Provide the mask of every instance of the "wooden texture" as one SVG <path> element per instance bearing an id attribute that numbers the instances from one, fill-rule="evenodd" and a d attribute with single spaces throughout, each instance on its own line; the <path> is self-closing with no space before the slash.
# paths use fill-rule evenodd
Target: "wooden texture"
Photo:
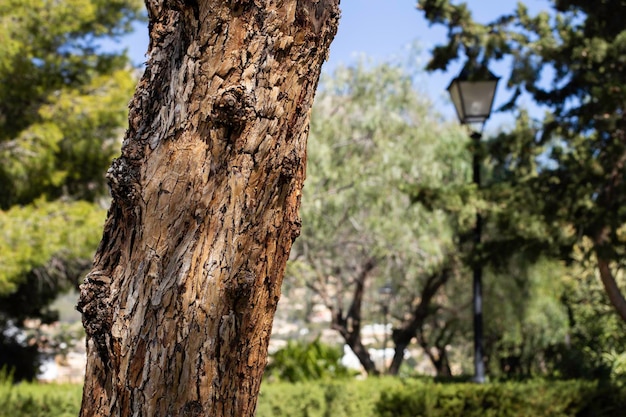
<path id="1" fill-rule="evenodd" d="M 82 284 L 79 305 L 87 335 L 88 360 L 81 415 L 86 416 L 232 416 L 253 416 L 267 353 L 267 348 L 286 261 L 292 244 L 300 230 L 299 207 L 305 167 L 309 114 L 322 65 L 339 22 L 338 0 L 279 0 L 183 1 L 147 0 L 150 36 L 148 66 L 130 105 L 129 126 L 120 156 L 107 173 L 114 198 L 91 272 Z"/>

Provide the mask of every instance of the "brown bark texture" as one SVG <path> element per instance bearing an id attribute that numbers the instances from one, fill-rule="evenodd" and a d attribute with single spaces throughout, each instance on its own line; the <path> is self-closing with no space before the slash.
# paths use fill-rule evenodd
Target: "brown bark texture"
<path id="1" fill-rule="evenodd" d="M 339 17 L 338 0 L 146 0 L 149 19 L 150 43 L 147 66 L 130 106 L 129 123 L 120 158 L 115 160 L 107 174 L 114 198 L 92 269 L 81 288 L 79 305 L 87 335 L 87 365 L 81 416 L 151 416 L 253 416 L 264 366 L 273 319 L 289 249 L 300 231 L 299 206 L 305 168 L 309 114 L 322 65 L 336 31 Z"/>

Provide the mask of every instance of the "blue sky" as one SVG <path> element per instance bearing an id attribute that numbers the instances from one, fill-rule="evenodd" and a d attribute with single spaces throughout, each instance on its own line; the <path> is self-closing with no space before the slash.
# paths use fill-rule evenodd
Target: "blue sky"
<path id="1" fill-rule="evenodd" d="M 411 45 L 417 43 L 424 51 L 422 62 L 415 65 L 426 65 L 428 53 L 435 45 L 446 41 L 446 30 L 442 25 L 429 26 L 422 13 L 416 9 L 416 1 L 412 0 L 341 0 L 342 17 L 337 35 L 331 47 L 329 60 L 323 70 L 330 71 L 339 64 L 349 64 L 357 59 L 360 53 L 379 61 L 390 59 L 401 59 L 408 54 Z M 447 72 L 424 73 L 418 85 L 434 101 L 436 109 L 448 118 L 456 118 L 453 107 L 449 101 L 446 89 L 452 79 L 458 74 L 464 62 L 460 61 L 451 64 Z M 487 23 L 504 14 L 515 11 L 517 0 L 466 0 L 474 18 L 480 22 Z M 513 123 L 512 115 L 495 114 L 488 122 L 486 128 L 491 131 Z M 502 80 L 497 91 L 494 108 L 507 101 L 512 96 L 505 88 L 506 80 Z M 548 0 L 523 0 L 531 13 L 536 13 L 549 6 Z M 496 63 L 490 69 L 497 75 L 504 75 L 508 72 L 504 63 Z M 533 115 L 540 115 L 541 111 L 528 100 L 522 100 L 521 104 L 529 107 Z"/>
<path id="2" fill-rule="evenodd" d="M 445 41 L 445 29 L 441 26 L 430 26 L 417 9 L 415 0 L 342 0 L 341 4 L 342 14 L 338 33 L 331 47 L 329 59 L 325 64 L 323 70 L 329 73 L 340 64 L 349 65 L 364 55 L 378 62 L 388 60 L 407 60 L 412 46 L 417 43 L 424 52 L 421 62 L 416 62 L 416 65 L 425 65 L 429 50 L 435 45 Z M 446 73 L 438 72 L 425 74 L 419 78 L 419 86 L 434 101 L 436 109 L 450 119 L 455 117 L 452 105 L 447 98 L 446 88 L 453 77 L 459 72 L 463 62 L 455 62 Z M 518 3 L 514 0 L 467 0 L 469 7 L 476 20 L 485 23 L 503 14 L 513 11 Z M 137 31 L 123 40 L 122 46 L 127 48 L 134 62 L 143 63 L 148 41 L 146 24 L 137 27 Z M 487 129 L 492 130 L 512 123 L 512 117 L 508 115 L 494 115 L 488 122 Z M 548 6 L 548 0 L 525 0 L 524 2 L 531 12 L 535 13 Z M 495 107 L 504 102 L 511 94 L 504 89 L 505 79 L 500 83 L 496 98 Z M 507 72 L 504 63 L 492 65 L 492 71 L 498 75 L 503 75 Z M 530 102 L 522 103 L 532 107 Z"/>

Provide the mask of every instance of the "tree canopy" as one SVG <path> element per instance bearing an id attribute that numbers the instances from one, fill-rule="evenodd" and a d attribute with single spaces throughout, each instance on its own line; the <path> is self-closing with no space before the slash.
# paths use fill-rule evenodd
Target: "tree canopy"
<path id="1" fill-rule="evenodd" d="M 331 310 L 331 326 L 355 352 L 364 367 L 371 375 L 382 372 L 381 362 L 368 349 L 383 347 L 384 339 L 381 331 L 373 342 L 366 332 L 367 325 L 383 324 L 385 309 L 379 291 L 385 285 L 393 290 L 388 312 L 393 331 L 386 334 L 388 344 L 396 353 L 386 353 L 390 373 L 400 372 L 407 348 L 414 354 L 410 361 L 425 357 L 441 377 L 450 377 L 453 373 L 470 372 L 471 320 L 471 267 L 474 262 L 485 262 L 485 344 L 490 375 L 527 376 L 537 373 L 548 374 L 589 375 L 590 363 L 597 363 L 603 355 L 587 355 L 582 347 L 588 340 L 600 345 L 609 328 L 600 328 L 590 337 L 589 312 L 605 308 L 594 301 L 583 310 L 574 300 L 580 300 L 582 287 L 573 286 L 571 276 L 576 270 L 557 259 L 527 249 L 499 259 L 491 255 L 492 247 L 473 249 L 471 234 L 476 209 L 491 214 L 485 229 L 488 246 L 502 244 L 504 237 L 518 243 L 523 231 L 526 245 L 540 246 L 534 240 L 548 241 L 542 221 L 526 222 L 526 212 L 506 206 L 499 209 L 490 196 L 499 182 L 492 162 L 485 170 L 491 187 L 479 191 L 471 180 L 471 145 L 467 133 L 455 123 L 446 123 L 433 111 L 410 71 L 396 65 L 361 63 L 324 76 L 312 116 L 307 183 L 303 196 L 303 233 L 294 245 L 285 291 L 290 300 L 303 298 L 301 288 L 304 284 L 312 291 L 306 297 L 309 304 L 322 303 Z M 578 367 L 565 358 L 579 357 L 585 365 Z M 576 341 L 565 346 L 567 338 Z"/>
<path id="2" fill-rule="evenodd" d="M 332 328 L 338 331 L 353 350 L 367 371 L 374 374 L 381 371 L 381 364 L 377 367 L 363 342 L 361 333 L 364 325 L 382 322 L 379 289 L 387 283 L 394 289 L 390 309 L 395 335 L 387 337 L 397 351 L 391 372 L 397 373 L 404 358 L 404 350 L 436 309 L 435 298 L 442 296 L 444 283 L 458 276 L 458 258 L 454 242 L 459 216 L 451 216 L 441 210 L 430 212 L 412 203 L 403 186 L 410 180 L 441 188 L 465 185 L 470 174 L 468 138 L 456 124 L 446 123 L 431 109 L 430 101 L 416 86 L 414 74 L 399 65 L 362 63 L 339 68 L 333 74 L 323 77 L 312 117 L 308 156 L 307 184 L 303 193 L 303 233 L 294 245 L 287 283 L 298 278 L 314 292 L 313 298 L 322 302 L 332 311 Z"/>
<path id="3" fill-rule="evenodd" d="M 136 78 L 125 52 L 104 52 L 99 45 L 103 39 L 114 39 L 130 31 L 132 22 L 141 17 L 142 3 L 138 0 L 109 1 L 99 0 L 7 0 L 0 4 L 0 225 L 0 327 L 13 326 L 20 328 L 25 318 L 54 319 L 46 307 L 60 291 L 76 285 L 79 276 L 87 266 L 97 244 L 104 219 L 107 192 L 104 175 L 118 149 L 126 120 L 127 106 Z M 4 334 L 0 343 L 4 346 L 18 343 Z M 18 370 L 16 377 L 33 377 L 34 367 L 22 374 Z"/>
<path id="4" fill-rule="evenodd" d="M 518 3 L 517 9 L 485 25 L 474 21 L 466 4 L 442 0 L 419 0 L 418 6 L 432 23 L 447 25 L 448 43 L 435 48 L 429 66 L 431 70 L 443 69 L 463 53 L 486 64 L 493 60 L 509 59 L 511 71 L 507 76 L 507 86 L 515 92 L 502 110 L 520 111 L 517 128 L 507 134 L 501 134 L 490 143 L 489 150 L 499 184 L 491 188 L 490 198 L 499 206 L 508 205 L 508 213 L 518 210 L 517 221 L 505 221 L 511 233 L 508 247 L 532 247 L 558 254 L 562 259 L 570 259 L 574 247 L 586 236 L 594 244 L 588 248 L 596 258 L 598 271 L 609 298 L 622 319 L 626 321 L 626 301 L 620 291 L 624 289 L 617 280 L 626 248 L 622 230 L 626 220 L 626 188 L 625 175 L 626 147 L 623 92 L 626 81 L 624 57 L 626 50 L 626 34 L 620 17 L 626 9 L 626 3 L 619 0 L 596 2 L 562 0 L 546 2 L 550 9 L 532 16 L 523 3 Z M 516 107 L 517 100 L 524 93 L 547 111 L 541 120 L 532 120 Z M 533 224 L 535 228 L 529 239 L 527 224 Z"/>

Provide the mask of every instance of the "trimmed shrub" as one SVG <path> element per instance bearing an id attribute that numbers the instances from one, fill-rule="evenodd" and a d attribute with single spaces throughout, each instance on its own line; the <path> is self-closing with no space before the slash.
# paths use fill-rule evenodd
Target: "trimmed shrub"
<path id="1" fill-rule="evenodd" d="M 375 407 L 382 391 L 393 389 L 402 385 L 402 380 L 395 378 L 369 378 L 365 380 L 346 380 L 309 382 L 292 384 L 288 383 L 271 383 L 262 385 L 258 403 L 256 417 L 376 417 Z"/>
<path id="2" fill-rule="evenodd" d="M 0 417 L 74 417 L 78 416 L 80 410 L 82 391 L 82 386 L 75 384 L 47 384 L 25 383 L 13 384 L 9 381 L 0 381 Z"/>
<path id="3" fill-rule="evenodd" d="M 626 392 L 616 387 L 606 386 L 599 386 L 597 382 L 576 380 L 568 381 L 556 381 L 536 380 L 528 382 L 517 382 L 493 383 L 480 385 L 467 383 L 459 384 L 444 384 L 417 382 L 408 383 L 382 393 L 380 401 L 376 405 L 377 417 L 561 417 L 617 417 L 626 415 Z"/>
<path id="4" fill-rule="evenodd" d="M 543 381 L 539 380 L 522 383 L 505 382 L 480 385 L 466 383 L 444 384 L 395 378 L 370 378 L 366 380 L 345 380 L 292 383 L 271 383 L 262 385 L 255 417 L 480 417 L 626 417 L 626 389 L 587 381 Z M 67 384 L 35 384 L 28 383 L 12 384 L 9 380 L 0 378 L 0 417 L 75 417 L 79 414 L 82 386 Z"/>

